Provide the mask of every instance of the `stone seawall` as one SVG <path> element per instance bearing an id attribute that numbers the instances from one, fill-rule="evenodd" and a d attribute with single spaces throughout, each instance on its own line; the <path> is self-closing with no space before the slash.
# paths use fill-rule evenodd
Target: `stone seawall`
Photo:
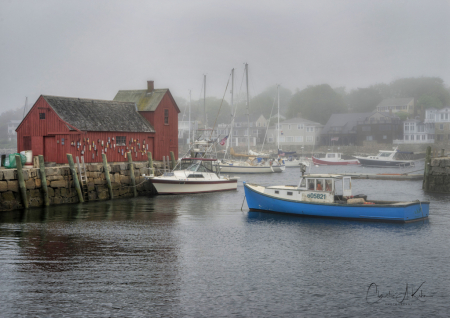
<path id="1" fill-rule="evenodd" d="M 450 157 L 441 157 L 437 158 L 430 158 L 428 170 L 429 171 L 425 171 L 424 180 L 424 184 L 423 189 L 428 192 L 443 193 L 450 193 Z"/>
<path id="2" fill-rule="evenodd" d="M 69 203 L 77 203 L 79 201 L 69 166 L 45 167 L 50 205 L 64 204 Z M 18 178 L 16 169 L 10 169 L 0 168 L 0 211 L 6 211 L 24 208 L 20 191 Z M 131 186 L 130 167 L 129 163 L 113 163 L 108 164 L 113 192 L 114 199 L 133 197 L 133 187 Z M 86 165 L 86 172 L 89 201 L 102 200 L 106 200 L 110 199 L 103 166 L 101 163 Z M 44 205 L 44 196 L 41 185 L 40 172 L 39 168 L 25 168 L 24 166 L 23 171 L 29 207 L 39 207 Z M 156 193 L 152 184 L 146 180 L 142 175 L 150 175 L 150 170 L 146 162 L 133 163 L 138 195 L 148 195 Z"/>

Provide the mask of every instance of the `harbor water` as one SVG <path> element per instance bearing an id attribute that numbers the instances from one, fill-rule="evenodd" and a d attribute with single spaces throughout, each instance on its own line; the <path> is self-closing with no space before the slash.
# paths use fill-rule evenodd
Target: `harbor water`
<path id="1" fill-rule="evenodd" d="M 450 316 L 450 276 L 447 269 L 450 259 L 450 196 L 442 194 L 424 194 L 421 181 L 352 180 L 353 194 L 367 194 L 369 199 L 431 201 L 429 220 L 407 224 L 397 224 L 324 219 L 249 212 L 244 200 L 242 180 L 266 185 L 297 184 L 300 173 L 299 168 L 288 168 L 284 173 L 263 175 L 241 175 L 237 191 L 192 195 L 144 197 L 7 212 L 0 213 L 0 303 L 2 317 L 212 317 L 444 317 Z M 313 167 L 311 173 L 363 172 L 368 173 L 402 173 L 408 170 L 369 169 L 360 167 Z M 421 167 L 410 167 L 409 172 Z"/>

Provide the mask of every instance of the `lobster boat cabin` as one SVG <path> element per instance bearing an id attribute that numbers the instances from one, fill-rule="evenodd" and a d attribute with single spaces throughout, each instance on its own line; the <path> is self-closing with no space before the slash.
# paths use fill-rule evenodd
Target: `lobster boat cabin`
<path id="1" fill-rule="evenodd" d="M 260 211 L 292 214 L 304 216 L 383 221 L 400 222 L 411 222 L 427 218 L 429 213 L 429 202 L 411 201 L 392 201 L 368 200 L 366 195 L 352 195 L 351 177 L 328 174 L 320 175 L 306 175 L 301 177 L 298 185 L 291 185 L 261 186 L 244 182 L 244 186 L 247 204 L 251 211 Z"/>

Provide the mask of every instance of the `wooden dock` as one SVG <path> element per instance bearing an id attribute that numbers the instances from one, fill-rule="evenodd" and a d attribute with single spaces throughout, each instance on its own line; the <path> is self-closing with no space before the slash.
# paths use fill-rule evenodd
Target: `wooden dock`
<path id="1" fill-rule="evenodd" d="M 391 174 L 385 173 L 377 174 L 355 173 L 347 173 L 343 174 L 340 174 L 344 176 L 349 176 L 353 179 L 362 179 L 383 180 L 394 180 L 398 181 L 415 180 L 423 180 L 423 174 Z"/>

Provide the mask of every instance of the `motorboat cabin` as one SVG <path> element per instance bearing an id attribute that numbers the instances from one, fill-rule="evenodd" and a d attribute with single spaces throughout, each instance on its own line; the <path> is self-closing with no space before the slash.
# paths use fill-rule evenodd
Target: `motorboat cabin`
<path id="1" fill-rule="evenodd" d="M 344 177 L 339 175 L 325 174 L 320 175 L 311 175 L 301 176 L 298 186 L 292 185 L 274 186 L 266 187 L 264 193 L 282 198 L 308 202 L 331 203 L 342 200 L 343 197 L 349 197 L 352 195 L 351 184 L 351 177 Z M 339 195 L 336 195 L 336 192 L 343 192 Z"/>

